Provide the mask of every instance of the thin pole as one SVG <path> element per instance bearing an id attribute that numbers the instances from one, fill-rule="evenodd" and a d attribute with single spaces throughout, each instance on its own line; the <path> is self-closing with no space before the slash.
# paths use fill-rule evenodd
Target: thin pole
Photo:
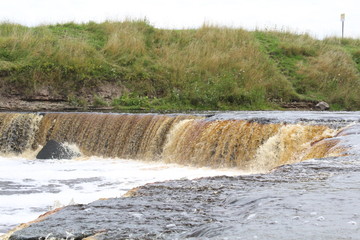
<path id="1" fill-rule="evenodd" d="M 342 22 L 342 38 L 344 38 L 344 27 L 345 17 L 345 13 L 343 13 L 340 15 L 340 19 Z"/>

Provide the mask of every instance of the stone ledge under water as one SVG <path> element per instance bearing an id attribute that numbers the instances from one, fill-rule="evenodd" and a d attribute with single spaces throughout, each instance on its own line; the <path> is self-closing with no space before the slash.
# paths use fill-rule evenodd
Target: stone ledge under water
<path id="1" fill-rule="evenodd" d="M 360 183 L 360 165 L 356 159 L 349 157 L 334 158 L 314 160 L 280 167 L 271 173 L 234 177 L 223 176 L 190 180 L 179 180 L 148 184 L 138 188 L 127 197 L 99 200 L 86 205 L 68 206 L 42 220 L 12 234 L 10 240 L 55 239 L 94 239 L 98 240 L 111 239 L 226 239 L 303 239 L 318 238 L 335 239 L 351 239 L 360 234 L 360 230 L 357 226 L 360 221 L 359 191 L 353 191 Z"/>

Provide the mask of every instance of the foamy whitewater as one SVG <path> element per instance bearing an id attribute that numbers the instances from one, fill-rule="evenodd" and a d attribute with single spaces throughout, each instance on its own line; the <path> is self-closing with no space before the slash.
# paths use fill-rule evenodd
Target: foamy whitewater
<path id="1" fill-rule="evenodd" d="M 5 233 L 16 225 L 36 219 L 40 215 L 51 209 L 71 204 L 85 204 L 101 198 L 105 198 L 120 197 L 129 190 L 135 187 L 149 183 L 174 179 L 191 179 L 208 176 L 225 175 L 234 176 L 242 173 L 238 170 L 217 170 L 206 168 L 199 168 L 185 167 L 173 164 L 154 163 L 120 159 L 107 159 L 95 157 L 87 158 L 81 158 L 73 160 L 29 160 L 22 157 L 0 157 L 0 234 Z"/>

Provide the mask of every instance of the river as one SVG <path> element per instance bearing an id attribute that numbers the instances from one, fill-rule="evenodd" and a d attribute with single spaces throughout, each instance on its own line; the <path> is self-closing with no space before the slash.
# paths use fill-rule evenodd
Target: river
<path id="1" fill-rule="evenodd" d="M 4 233 L 20 223 L 33 220 L 41 214 L 57 207 L 69 206 L 44 220 L 16 233 L 12 239 L 20 239 L 25 236 L 44 237 L 50 234 L 58 239 L 75 236 L 90 236 L 102 232 L 97 239 L 300 239 L 308 238 L 323 239 L 357 239 L 360 232 L 359 150 L 360 146 L 360 112 L 224 112 L 189 115 L 119 114 L 25 114 L 4 113 L 0 116 L 2 132 L 0 166 L 0 232 Z M 84 155 L 71 160 L 59 159 L 39 160 L 35 158 L 40 146 L 51 139 L 76 145 Z M 121 196 L 133 187 L 140 187 L 125 198 Z M 81 218 L 86 224 L 76 224 Z M 120 134 L 114 129 L 122 130 L 125 134 Z"/>

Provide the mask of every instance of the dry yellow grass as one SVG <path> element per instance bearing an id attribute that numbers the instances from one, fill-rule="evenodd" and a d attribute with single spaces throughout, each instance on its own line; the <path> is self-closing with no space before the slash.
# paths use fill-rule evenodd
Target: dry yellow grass
<path id="1" fill-rule="evenodd" d="M 272 31 L 264 32 L 205 25 L 198 29 L 176 30 L 155 29 L 145 21 L 129 21 L 78 24 L 72 23 L 31 28 L 9 23 L 0 24 L 0 86 L 10 85 L 21 94 L 31 94 L 42 88 L 51 86 L 53 93 L 64 96 L 70 95 L 77 96 L 81 89 L 94 89 L 101 84 L 110 83 L 126 88 L 128 93 L 143 100 L 147 97 L 163 99 L 166 103 L 173 103 L 179 106 L 189 105 L 194 107 L 218 109 L 228 108 L 235 109 L 247 108 L 262 109 L 272 106 L 273 102 L 299 100 L 304 99 L 329 101 L 333 106 L 344 109 L 360 109 L 359 97 L 355 90 L 359 86 L 360 52 L 360 40 L 342 39 L 315 40 L 308 35 Z"/>
<path id="2" fill-rule="evenodd" d="M 133 57 L 145 54 L 146 49 L 144 35 L 142 29 L 139 29 L 137 25 L 135 25 L 130 22 L 117 23 L 111 22 L 107 22 L 103 24 L 105 32 L 108 36 L 108 39 L 103 48 L 104 53 L 114 58 L 120 58 L 125 55 L 129 55 Z"/>

